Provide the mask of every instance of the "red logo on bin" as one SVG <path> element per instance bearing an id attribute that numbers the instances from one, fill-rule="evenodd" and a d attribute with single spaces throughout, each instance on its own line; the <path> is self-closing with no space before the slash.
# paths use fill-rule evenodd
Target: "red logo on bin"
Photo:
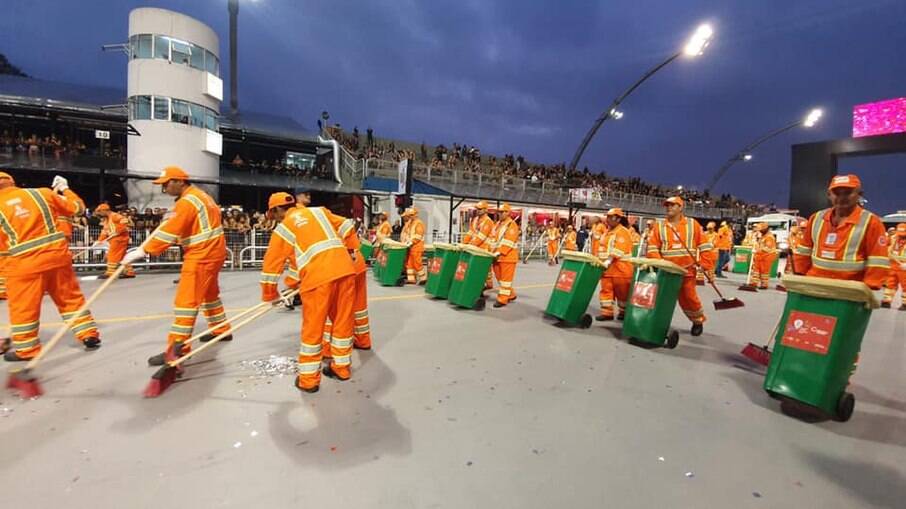
<path id="1" fill-rule="evenodd" d="M 737 253 L 736 256 L 736 262 L 745 264 L 748 260 L 748 254 L 744 253 Z"/>
<path id="2" fill-rule="evenodd" d="M 654 309 L 658 290 L 658 283 L 646 282 L 637 281 L 634 286 L 631 299 L 631 304 L 636 307 L 646 309 Z"/>
<path id="3" fill-rule="evenodd" d="M 429 267 L 429 272 L 432 274 L 438 274 L 441 272 L 442 262 L 441 258 L 436 257 L 432 258 Z"/>
<path id="4" fill-rule="evenodd" d="M 792 310 L 784 327 L 782 339 L 782 344 L 787 347 L 798 349 L 822 355 L 827 355 L 836 325 L 836 317 Z"/>
<path id="5" fill-rule="evenodd" d="M 464 280 L 467 270 L 468 266 L 467 262 L 462 261 L 457 264 L 455 275 L 455 280 L 460 281 Z"/>
<path id="6" fill-rule="evenodd" d="M 381 251 L 378 256 L 377 263 L 382 267 L 386 267 L 387 263 L 387 256 L 385 252 Z"/>
<path id="7" fill-rule="evenodd" d="M 556 289 L 565 292 L 570 292 L 573 286 L 576 276 L 576 272 L 566 270 L 562 270 L 558 276 L 556 285 Z"/>

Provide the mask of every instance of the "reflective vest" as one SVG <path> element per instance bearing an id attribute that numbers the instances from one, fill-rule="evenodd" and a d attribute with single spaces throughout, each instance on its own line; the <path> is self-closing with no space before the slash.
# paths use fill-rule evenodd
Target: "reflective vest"
<path id="1" fill-rule="evenodd" d="M 114 212 L 110 212 L 105 220 L 101 233 L 98 239 L 100 241 L 114 239 L 120 242 L 128 242 L 129 234 L 128 236 L 129 229 L 128 227 L 129 221 L 126 217 Z"/>
<path id="2" fill-rule="evenodd" d="M 612 259 L 611 265 L 605 273 L 605 277 L 626 278 L 631 278 L 633 274 L 634 269 L 632 264 L 628 262 L 619 260 L 625 257 L 631 257 L 633 244 L 630 232 L 626 227 L 619 225 L 606 233 L 600 244 L 598 251 L 594 253 L 598 257 L 603 260 Z"/>
<path id="3" fill-rule="evenodd" d="M 677 264 L 689 270 L 689 275 L 694 275 L 696 271 L 694 265 L 697 261 L 694 256 L 697 251 L 710 251 L 714 246 L 705 238 L 701 227 L 698 222 L 691 218 L 684 217 L 677 225 L 669 224 L 666 219 L 658 221 L 657 226 L 653 228 L 648 241 L 647 256 L 654 258 L 661 258 Z M 713 269 L 712 263 L 707 259 L 701 261 L 705 269 Z"/>
<path id="4" fill-rule="evenodd" d="M 906 238 L 900 236 L 897 241 L 890 246 L 889 256 L 892 269 L 900 269 L 903 264 L 906 264 Z"/>
<path id="5" fill-rule="evenodd" d="M 606 225 L 600 222 L 593 226 L 591 233 L 591 244 L 590 251 L 592 255 L 596 255 L 599 251 L 601 243 L 605 236 L 608 232 L 608 229 Z"/>
<path id="6" fill-rule="evenodd" d="M 508 217 L 495 225 L 493 237 L 493 250 L 501 254 L 497 259 L 498 262 L 514 263 L 519 261 L 518 246 L 518 242 L 521 232 L 517 223 L 512 218 Z"/>
<path id="7" fill-rule="evenodd" d="M 222 263 L 226 256 L 226 244 L 223 231 L 220 208 L 208 194 L 194 186 L 190 186 L 176 202 L 172 216 L 165 220 L 148 241 L 144 250 L 151 255 L 159 255 L 172 245 L 178 244 L 182 246 L 184 262 L 201 262 Z"/>
<path id="8" fill-rule="evenodd" d="M 470 223 L 469 231 L 465 237 L 463 242 L 487 250 L 491 248 L 492 237 L 494 228 L 494 221 L 486 214 L 483 216 L 475 216 Z"/>
<path id="9" fill-rule="evenodd" d="M 5 255 L 4 272 L 15 274 L 32 274 L 71 264 L 71 255 L 65 233 L 58 228 L 56 217 L 61 216 L 70 216 L 83 213 L 85 203 L 73 192 L 67 189 L 62 196 L 47 188 L 28 189 L 15 187 L 9 187 L 0 192 L 0 254 Z"/>
<path id="10" fill-rule="evenodd" d="M 416 217 L 412 217 L 404 226 L 401 236 L 401 241 L 405 243 L 412 242 L 411 250 L 423 249 L 425 229 L 424 223 Z"/>

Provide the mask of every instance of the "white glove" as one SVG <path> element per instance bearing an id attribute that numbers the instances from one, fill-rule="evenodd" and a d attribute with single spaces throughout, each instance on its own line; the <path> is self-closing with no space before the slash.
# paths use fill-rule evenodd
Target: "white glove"
<path id="1" fill-rule="evenodd" d="M 141 247 L 137 247 L 128 251 L 124 257 L 121 263 L 125 265 L 130 265 L 137 261 L 146 258 L 147 254 Z"/>
<path id="2" fill-rule="evenodd" d="M 56 193 L 61 193 L 69 188 L 67 179 L 58 175 L 53 178 L 52 184 L 52 188 Z"/>
<path id="3" fill-rule="evenodd" d="M 609 259 L 605 261 L 603 265 L 604 269 L 605 270 L 609 269 L 613 261 L 612 259 Z"/>
<path id="4" fill-rule="evenodd" d="M 93 248 L 91 249 L 101 250 L 105 250 L 109 248 L 109 244 L 105 241 L 99 241 L 94 243 L 91 247 Z"/>

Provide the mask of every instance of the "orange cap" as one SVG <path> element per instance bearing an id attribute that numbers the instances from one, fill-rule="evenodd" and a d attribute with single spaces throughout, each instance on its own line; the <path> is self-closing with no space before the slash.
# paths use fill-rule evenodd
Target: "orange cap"
<path id="1" fill-rule="evenodd" d="M 861 188 L 861 182 L 858 176 L 851 174 L 846 175 L 839 175 L 834 177 L 831 181 L 828 190 L 831 191 L 838 188 L 847 188 L 854 189 Z"/>
<path id="2" fill-rule="evenodd" d="M 483 201 L 478 202 L 475 206 L 476 209 L 480 209 L 487 210 L 488 208 L 488 204 L 486 201 L 482 200 Z"/>
<path id="3" fill-rule="evenodd" d="M 769 227 L 768 223 L 764 222 L 761 222 L 757 224 L 757 229 L 762 230 L 762 231 L 765 230 L 769 229 Z"/>
<path id="4" fill-rule="evenodd" d="M 169 166 L 164 168 L 159 178 L 153 181 L 154 184 L 164 184 L 172 180 L 178 180 L 189 181 L 189 175 L 184 170 L 177 166 Z"/>
<path id="5" fill-rule="evenodd" d="M 625 217 L 625 215 L 622 209 L 620 208 L 612 208 L 607 211 L 606 215 L 608 216 L 612 216 Z"/>
<path id="6" fill-rule="evenodd" d="M 15 186 L 15 181 L 13 177 L 9 174 L 5 172 L 0 172 L 0 179 L 6 179 L 10 180 Z"/>
<path id="7" fill-rule="evenodd" d="M 101 203 L 96 207 L 95 212 L 96 214 L 97 212 L 110 211 L 111 207 L 106 203 Z"/>
<path id="8" fill-rule="evenodd" d="M 406 209 L 404 213 L 403 212 L 402 217 L 417 216 L 418 214 L 417 210 L 413 207 L 409 207 L 411 208 Z"/>
<path id="9" fill-rule="evenodd" d="M 506 213 L 512 212 L 511 211 L 511 207 L 509 203 L 503 203 L 501 206 L 500 211 Z"/>
<path id="10" fill-rule="evenodd" d="M 272 194 L 269 198 L 268 203 L 268 210 L 272 209 L 276 207 L 287 205 L 291 205 L 295 203 L 295 198 L 288 193 L 284 192 L 277 192 Z"/>
<path id="11" fill-rule="evenodd" d="M 712 221 L 711 221 L 707 223 L 706 228 L 716 228 L 716 222 Z"/>
<path id="12" fill-rule="evenodd" d="M 901 223 L 897 225 L 896 230 L 897 235 L 903 237 L 901 236 L 906 236 L 906 223 Z"/>
<path id="13" fill-rule="evenodd" d="M 684 207 L 684 201 L 681 197 L 677 196 L 667 197 L 663 202 L 663 205 L 673 204 L 677 204 Z"/>

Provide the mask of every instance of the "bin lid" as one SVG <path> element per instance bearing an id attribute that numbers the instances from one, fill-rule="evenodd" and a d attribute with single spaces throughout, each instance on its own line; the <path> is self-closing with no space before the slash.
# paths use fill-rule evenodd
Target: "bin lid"
<path id="1" fill-rule="evenodd" d="M 384 239 L 381 245 L 382 249 L 405 249 L 408 247 L 406 244 L 389 239 Z"/>
<path id="2" fill-rule="evenodd" d="M 631 257 L 629 258 L 621 258 L 621 261 L 627 261 L 639 266 L 650 266 L 658 269 L 677 274 L 686 274 L 687 270 L 675 263 L 663 259 L 642 257 Z"/>
<path id="3" fill-rule="evenodd" d="M 463 245 L 462 250 L 471 254 L 480 256 L 493 257 L 494 255 L 489 251 L 470 245 Z"/>
<path id="4" fill-rule="evenodd" d="M 449 251 L 457 251 L 461 249 L 459 246 L 452 244 L 436 242 L 432 245 L 436 249 L 443 249 Z"/>
<path id="5" fill-rule="evenodd" d="M 436 244 L 428 244 L 430 245 L 425 245 L 424 248 L 425 251 L 434 251 L 436 246 Z"/>
<path id="6" fill-rule="evenodd" d="M 839 280 L 827 278 L 794 275 L 790 274 L 782 277 L 782 284 L 790 291 L 820 298 L 839 300 L 845 300 L 862 303 L 873 309 L 879 308 L 879 304 L 873 292 L 867 285 L 860 281 Z"/>
<path id="7" fill-rule="evenodd" d="M 577 261 L 603 267 L 603 262 L 598 258 L 587 253 L 576 251 L 569 250 L 565 250 L 560 254 L 564 259 L 569 260 Z"/>

